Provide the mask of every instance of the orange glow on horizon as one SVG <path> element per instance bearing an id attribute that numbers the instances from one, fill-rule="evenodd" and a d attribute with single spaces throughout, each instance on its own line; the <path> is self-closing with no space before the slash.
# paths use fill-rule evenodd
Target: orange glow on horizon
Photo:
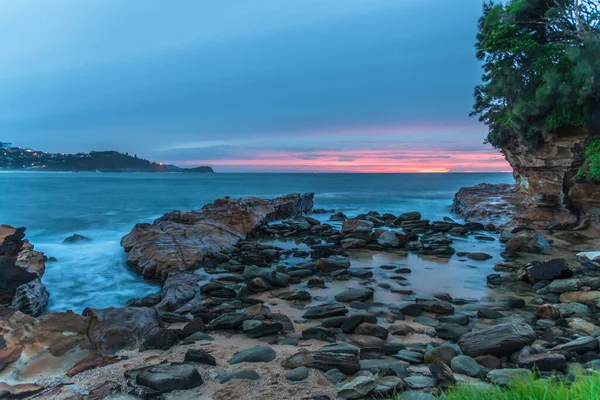
<path id="1" fill-rule="evenodd" d="M 353 150 L 302 152 L 262 151 L 247 159 L 232 159 L 169 161 L 168 163 L 182 164 L 188 166 L 205 165 L 235 167 L 239 170 L 285 171 L 304 172 L 355 172 L 378 173 L 434 173 L 457 172 L 510 172 L 510 167 L 502 155 L 494 151 L 483 151 L 479 152 L 451 150 L 447 151 L 385 149 L 386 150 Z"/>

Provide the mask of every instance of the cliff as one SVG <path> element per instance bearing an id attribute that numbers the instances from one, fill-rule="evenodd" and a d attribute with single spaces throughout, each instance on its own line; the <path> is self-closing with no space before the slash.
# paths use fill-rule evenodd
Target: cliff
<path id="1" fill-rule="evenodd" d="M 514 137 L 499 146 L 502 153 L 513 168 L 516 184 L 514 188 L 501 185 L 479 185 L 472 188 L 463 188 L 456 194 L 453 210 L 467 220 L 483 220 L 498 223 L 500 227 L 508 232 L 528 228 L 539 231 L 554 245 L 575 250 L 591 250 L 600 247 L 600 183 L 589 178 L 583 178 L 579 172 L 585 162 L 583 151 L 585 144 L 590 138 L 590 130 L 583 128 L 560 131 L 555 135 L 544 136 L 539 143 L 533 143 Z"/>

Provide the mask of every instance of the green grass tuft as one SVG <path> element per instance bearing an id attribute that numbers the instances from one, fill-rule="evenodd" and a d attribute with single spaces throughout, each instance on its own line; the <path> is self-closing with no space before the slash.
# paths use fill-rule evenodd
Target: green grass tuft
<path id="1" fill-rule="evenodd" d="M 463 384 L 459 384 L 439 396 L 440 399 L 447 400 L 564 400 L 600 400 L 600 374 L 580 375 L 572 382 L 555 379 L 539 379 L 533 378 L 525 380 L 517 380 L 507 387 L 503 387 L 493 386 L 484 388 L 473 385 Z M 400 392 L 393 400 L 402 400 L 402 395 Z"/>

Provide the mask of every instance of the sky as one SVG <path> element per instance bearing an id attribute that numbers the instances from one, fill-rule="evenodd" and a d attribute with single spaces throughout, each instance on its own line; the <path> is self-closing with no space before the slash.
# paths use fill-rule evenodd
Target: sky
<path id="1" fill-rule="evenodd" d="M 21 0 L 0 2 L 0 140 L 42 151 L 69 152 L 116 149 L 156 161 L 184 166 L 211 165 L 218 172 L 437 172 L 510 171 L 510 167 L 498 151 L 483 143 L 488 128 L 470 116 L 473 89 L 482 74 L 474 49 L 477 20 L 481 12 L 482 0 L 182 0 L 175 1 L 119 0 L 86 1 L 76 0 Z"/>

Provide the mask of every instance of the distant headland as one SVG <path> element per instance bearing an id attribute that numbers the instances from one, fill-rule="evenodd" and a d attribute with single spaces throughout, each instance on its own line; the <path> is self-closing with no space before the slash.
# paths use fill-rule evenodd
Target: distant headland
<path id="1" fill-rule="evenodd" d="M 65 171 L 81 172 L 86 171 L 113 172 L 177 172 L 200 173 L 214 173 L 213 169 L 209 166 L 202 166 L 191 168 L 181 168 L 174 165 L 153 162 L 127 153 L 122 153 L 115 151 L 93 151 L 86 153 L 69 154 L 65 153 L 51 153 L 38 151 L 28 148 L 13 147 L 10 143 L 0 141 L 0 170 Z"/>

